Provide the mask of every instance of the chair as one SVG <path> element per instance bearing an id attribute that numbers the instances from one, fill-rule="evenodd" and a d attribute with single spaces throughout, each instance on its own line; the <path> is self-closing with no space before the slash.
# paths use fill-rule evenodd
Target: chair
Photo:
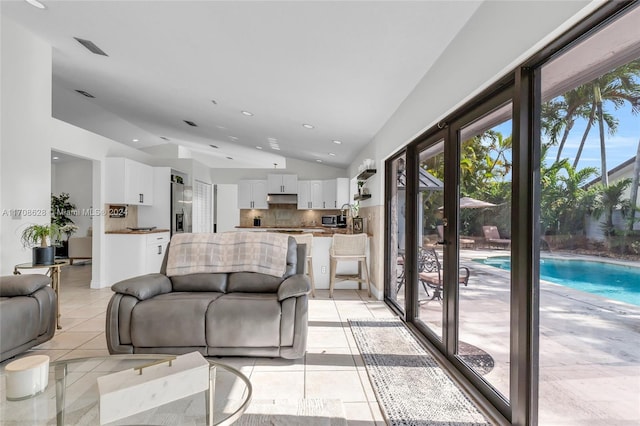
<path id="1" fill-rule="evenodd" d="M 368 296 L 371 297 L 371 288 L 366 257 L 367 234 L 362 233 L 360 234 L 334 234 L 330 251 L 330 297 L 333 297 L 333 291 L 336 280 L 341 281 L 347 280 L 358 281 L 360 290 L 362 282 L 367 283 Z M 358 261 L 358 275 L 353 275 L 343 274 L 337 275 L 336 270 L 338 261 Z M 362 278 L 362 271 L 364 271 L 365 278 Z M 364 263 L 364 268 L 361 267 Z"/>
<path id="2" fill-rule="evenodd" d="M 438 258 L 437 252 L 432 248 L 427 249 L 419 248 L 418 259 L 418 277 L 428 296 L 429 294 L 427 287 L 433 289 L 434 293 L 430 300 L 442 300 L 443 284 L 443 279 L 442 268 Z M 459 267 L 460 271 L 458 275 L 458 283 L 467 286 L 470 275 L 470 270 L 466 267 Z"/>
<path id="3" fill-rule="evenodd" d="M 87 232 L 87 236 L 83 237 L 70 237 L 68 241 L 68 257 L 72 266 L 75 259 L 79 259 L 88 260 L 92 260 L 92 231 L 90 227 Z"/>
<path id="4" fill-rule="evenodd" d="M 311 293 L 312 297 L 315 297 L 315 287 L 313 271 L 312 250 L 313 234 L 309 233 L 305 234 L 297 234 L 293 236 L 298 244 L 306 244 L 306 271 L 309 276 L 311 283 Z"/>
<path id="5" fill-rule="evenodd" d="M 498 230 L 496 226 L 483 226 L 483 232 L 485 240 L 489 245 L 490 247 L 492 246 L 499 248 L 509 248 L 511 243 L 510 239 L 505 239 L 501 238 Z"/>

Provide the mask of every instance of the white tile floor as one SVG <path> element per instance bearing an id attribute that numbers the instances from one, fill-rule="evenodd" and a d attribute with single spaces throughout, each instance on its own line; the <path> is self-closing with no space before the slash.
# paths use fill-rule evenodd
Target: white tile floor
<path id="1" fill-rule="evenodd" d="M 385 424 L 347 320 L 351 318 L 373 318 L 394 316 L 384 303 L 367 297 L 366 291 L 338 290 L 334 294 L 334 299 L 328 298 L 328 290 L 319 290 L 309 304 L 309 333 L 307 355 L 301 360 L 291 360 L 260 358 L 228 357 L 220 360 L 240 370 L 250 378 L 254 391 L 253 401 L 281 399 L 324 398 L 342 399 L 350 426 L 381 425 Z M 105 313 L 112 291 L 108 288 L 98 290 L 89 288 L 91 265 L 81 263 L 63 268 L 62 285 L 60 300 L 62 329 L 57 331 L 53 339 L 20 356 L 24 356 L 34 353 L 47 354 L 52 360 L 108 355 L 104 331 Z"/>

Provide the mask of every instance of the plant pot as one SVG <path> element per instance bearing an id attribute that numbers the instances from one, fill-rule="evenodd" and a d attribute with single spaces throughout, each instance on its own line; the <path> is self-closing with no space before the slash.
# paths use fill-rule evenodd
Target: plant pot
<path id="1" fill-rule="evenodd" d="M 35 267 L 35 265 L 53 265 L 55 258 L 55 247 L 51 246 L 47 247 L 34 247 L 32 250 L 32 263 Z"/>
<path id="2" fill-rule="evenodd" d="M 64 258 L 68 257 L 68 241 L 61 241 L 59 246 L 54 246 L 55 248 L 55 257 L 60 257 Z"/>

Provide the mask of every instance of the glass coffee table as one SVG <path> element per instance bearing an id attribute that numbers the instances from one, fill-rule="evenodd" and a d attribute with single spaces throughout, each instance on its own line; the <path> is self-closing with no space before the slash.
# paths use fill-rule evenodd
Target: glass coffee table
<path id="1" fill-rule="evenodd" d="M 51 362 L 49 366 L 49 380 L 47 388 L 41 393 L 33 397 L 18 401 L 7 401 L 6 396 L 6 384 L 4 367 L 0 372 L 0 424 L 14 425 L 100 425 L 99 395 L 97 381 L 98 377 L 125 370 L 138 368 L 154 362 L 168 361 L 173 356 L 153 355 L 113 355 L 101 357 L 73 359 Z M 208 390 L 108 424 L 109 425 L 176 425 L 180 424 L 199 425 L 229 425 L 239 419 L 251 401 L 252 389 L 249 379 L 238 370 L 217 361 L 209 360 L 210 389 Z"/>

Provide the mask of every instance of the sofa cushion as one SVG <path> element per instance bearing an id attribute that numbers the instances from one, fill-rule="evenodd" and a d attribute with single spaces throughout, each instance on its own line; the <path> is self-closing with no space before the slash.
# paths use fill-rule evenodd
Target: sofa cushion
<path id="1" fill-rule="evenodd" d="M 0 305 L 0 354 L 36 339 L 39 334 L 41 320 L 39 303 L 35 298 L 29 297 L 14 297 L 1 300 Z"/>
<path id="2" fill-rule="evenodd" d="M 0 277 L 0 296 L 8 297 L 19 296 L 26 296 L 31 294 L 39 289 L 48 285 L 52 281 L 48 276 L 40 274 L 26 274 L 22 275 L 4 276 Z"/>
<path id="3" fill-rule="evenodd" d="M 259 273 L 245 272 L 238 272 L 229 274 L 227 293 L 241 292 L 242 293 L 276 293 L 283 280 L 283 278 L 271 276 Z"/>
<path id="4" fill-rule="evenodd" d="M 219 292 L 224 293 L 227 289 L 228 274 L 224 273 L 199 273 L 193 274 L 170 277 L 174 291 L 179 292 L 186 292 L 190 291 L 199 292 Z"/>
<path id="5" fill-rule="evenodd" d="M 276 294 L 259 294 L 233 293 L 224 295 L 213 302 L 206 316 L 206 337 L 208 346 L 213 347 L 278 347 L 280 343 L 280 332 L 281 310 Z"/>
<path id="6" fill-rule="evenodd" d="M 205 319 L 210 303 L 220 297 L 222 293 L 206 292 L 196 292 L 192 293 L 180 292 L 174 292 L 157 296 L 152 299 L 141 301 L 133 308 L 131 322 L 131 336 L 132 344 L 136 347 L 169 347 L 188 346 L 193 347 L 206 346 L 205 333 Z"/>

